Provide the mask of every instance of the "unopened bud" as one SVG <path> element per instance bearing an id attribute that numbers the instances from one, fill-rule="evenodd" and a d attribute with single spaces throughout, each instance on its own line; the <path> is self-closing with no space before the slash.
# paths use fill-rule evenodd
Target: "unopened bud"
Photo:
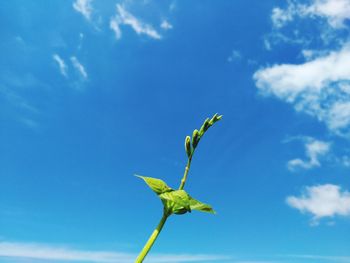
<path id="1" fill-rule="evenodd" d="M 190 157 L 192 155 L 191 140 L 190 136 L 186 136 L 185 141 L 185 149 L 188 157 Z"/>
<path id="2" fill-rule="evenodd" d="M 196 147 L 198 144 L 200 138 L 199 133 L 199 132 L 196 128 L 193 132 L 192 139 L 192 147 L 195 148 L 196 148 Z"/>
<path id="3" fill-rule="evenodd" d="M 222 115 L 218 115 L 217 113 L 211 118 L 210 123 L 212 125 L 216 122 L 220 120 L 222 117 Z"/>
<path id="4" fill-rule="evenodd" d="M 201 128 L 200 129 L 199 134 L 200 132 L 200 136 L 202 136 L 207 130 L 210 126 L 209 121 L 210 121 L 208 117 L 204 122 Z"/>
<path id="5" fill-rule="evenodd" d="M 216 118 L 218 114 L 217 113 L 210 119 L 209 124 L 212 125 L 215 123 L 216 119 Z"/>

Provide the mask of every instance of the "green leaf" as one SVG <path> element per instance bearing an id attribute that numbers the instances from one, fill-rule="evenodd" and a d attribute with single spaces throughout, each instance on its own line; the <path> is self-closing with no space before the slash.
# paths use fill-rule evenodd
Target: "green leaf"
<path id="1" fill-rule="evenodd" d="M 191 197 L 190 200 L 190 208 L 193 210 L 197 210 L 202 212 L 213 213 L 211 214 L 216 214 L 216 213 L 210 205 L 203 203 Z"/>
<path id="2" fill-rule="evenodd" d="M 201 202 L 191 197 L 186 191 L 182 190 L 174 190 L 167 185 L 164 181 L 156 178 L 148 177 L 138 175 L 134 175 L 144 180 L 149 187 L 158 195 L 162 202 L 166 211 L 170 214 L 184 214 L 193 210 L 196 210 L 204 212 L 211 213 L 215 214 L 215 212 L 210 205 Z"/>
<path id="3" fill-rule="evenodd" d="M 134 175 L 144 180 L 149 187 L 158 195 L 168 192 L 173 191 L 173 189 L 168 186 L 164 181 L 156 178 L 148 177 L 138 175 Z"/>
<path id="4" fill-rule="evenodd" d="M 205 212 L 215 214 L 215 212 L 210 205 L 201 202 L 191 197 L 186 191 L 182 190 L 175 190 L 173 191 L 167 192 L 159 195 L 159 196 L 163 203 L 166 211 L 167 211 L 171 214 L 182 214 L 196 210 L 203 212 Z"/>
<path id="5" fill-rule="evenodd" d="M 161 199 L 163 203 L 166 210 L 170 213 L 179 214 L 183 214 L 187 212 L 191 212 L 190 201 L 191 197 L 183 190 L 177 190 L 173 191 L 164 193 L 159 196 Z"/>

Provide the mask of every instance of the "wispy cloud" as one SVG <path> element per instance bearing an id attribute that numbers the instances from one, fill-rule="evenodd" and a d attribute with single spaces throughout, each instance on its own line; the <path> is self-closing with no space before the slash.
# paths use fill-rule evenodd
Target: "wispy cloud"
<path id="1" fill-rule="evenodd" d="M 19 118 L 19 121 L 29 128 L 34 129 L 38 129 L 39 127 L 39 123 L 33 120 L 34 119 L 26 118 Z"/>
<path id="2" fill-rule="evenodd" d="M 173 25 L 168 22 L 168 21 L 164 19 L 161 24 L 160 27 L 165 30 L 169 30 L 173 28 Z"/>
<path id="3" fill-rule="evenodd" d="M 294 196 L 289 196 L 286 200 L 287 204 L 294 208 L 298 209 L 301 212 L 305 212 L 313 214 L 312 224 L 318 224 L 319 219 L 326 217 L 343 216 L 350 216 L 350 194 L 347 190 L 342 190 L 340 186 L 331 184 L 325 184 L 323 185 L 319 185 L 307 187 L 302 195 L 298 197 Z"/>
<path id="4" fill-rule="evenodd" d="M 281 261 L 267 260 L 241 260 L 232 262 L 233 263 L 281 263 Z"/>
<path id="5" fill-rule="evenodd" d="M 73 4 L 73 8 L 78 12 L 82 14 L 87 20 L 90 20 L 93 9 L 91 4 L 92 0 L 76 0 Z"/>
<path id="6" fill-rule="evenodd" d="M 133 257 L 129 254 L 95 251 L 86 251 L 76 250 L 65 247 L 57 247 L 43 244 L 29 243 L 22 243 L 0 242 L 0 257 L 25 258 L 31 259 L 50 260 L 73 261 L 101 262 L 131 262 Z"/>
<path id="7" fill-rule="evenodd" d="M 295 260 L 301 259 L 305 259 L 315 261 L 317 260 L 319 263 L 320 259 L 322 262 L 329 262 L 346 263 L 350 263 L 350 256 L 333 256 L 317 255 L 313 255 L 309 254 L 311 255 L 288 255 L 285 257 L 290 258 L 291 258 Z"/>
<path id="8" fill-rule="evenodd" d="M 19 94 L 14 88 L 14 86 L 6 87 L 8 86 L 0 86 L 0 95 L 4 97 L 7 100 L 14 106 L 23 110 L 27 112 L 34 113 L 39 113 L 39 110 L 28 102 L 24 97 Z M 21 76 L 18 76 L 18 80 L 21 80 Z M 27 82 L 22 82 L 24 83 L 23 86 Z"/>
<path id="9" fill-rule="evenodd" d="M 289 161 L 287 165 L 289 170 L 294 171 L 299 168 L 308 169 L 321 166 L 320 162 L 320 158 L 325 156 L 329 151 L 331 146 L 331 143 L 314 139 L 309 137 L 305 144 L 305 155 L 306 155 L 308 159 L 307 160 L 303 160 L 299 158 L 293 159 Z"/>
<path id="10" fill-rule="evenodd" d="M 227 59 L 228 62 L 236 62 L 242 59 L 242 55 L 240 51 L 236 50 L 232 50 L 231 53 Z"/>
<path id="11" fill-rule="evenodd" d="M 337 28 L 344 27 L 344 22 L 350 19 L 350 2 L 347 0 L 325 0 L 321 1 L 317 0 L 314 0 L 311 5 L 304 7 L 305 9 L 304 13 L 311 16 L 318 16 L 326 18 L 329 24 L 333 27 Z"/>
<path id="12" fill-rule="evenodd" d="M 67 77 L 67 66 L 65 62 L 58 54 L 54 54 L 53 57 L 54 61 L 56 61 L 58 65 L 59 69 L 61 73 L 64 77 Z"/>
<path id="13" fill-rule="evenodd" d="M 350 19 L 350 2 L 347 0 L 311 0 L 307 1 L 287 0 L 284 7 L 277 7 L 273 8 L 271 13 L 272 31 L 264 36 L 264 44 L 267 50 L 272 50 L 275 45 L 282 43 L 296 46 L 297 45 L 308 48 L 314 44 L 319 49 L 322 45 L 331 51 L 336 46 L 338 47 L 342 44 L 347 41 L 348 30 L 347 25 Z"/>
<path id="14" fill-rule="evenodd" d="M 8 110 L 12 113 L 5 117 L 7 118 L 14 119 L 27 127 L 36 129 L 38 126 L 38 122 L 37 120 L 40 115 L 41 111 L 40 107 L 40 103 L 32 99 L 25 91 L 30 89 L 34 92 L 42 92 L 47 90 L 48 85 L 42 82 L 31 73 L 21 74 L 17 74 L 13 72 L 4 72 L 0 77 L 0 97 L 4 98 L 2 107 L 8 107 Z"/>
<path id="15" fill-rule="evenodd" d="M 292 21 L 293 21 L 295 15 L 298 14 L 298 9 L 295 3 L 291 1 L 288 1 L 288 7 L 285 9 L 284 9 L 277 7 L 273 8 L 271 16 L 271 20 L 273 24 L 276 28 L 280 28 L 284 26 L 286 24 Z"/>
<path id="16" fill-rule="evenodd" d="M 49 260 L 73 262 L 88 262 L 111 263 L 133 263 L 136 256 L 135 254 L 106 251 L 84 250 L 78 250 L 70 248 L 66 246 L 56 246 L 44 244 L 31 243 L 0 242 L 0 259 L 3 257 L 16 259 Z M 216 262 L 216 261 L 221 262 L 229 259 L 229 257 L 218 255 L 193 255 L 189 254 L 169 255 L 156 255 L 151 255 L 148 260 L 155 263 L 178 262 L 176 263 L 185 262 L 203 262 L 207 261 Z"/>
<path id="17" fill-rule="evenodd" d="M 122 33 L 119 25 L 120 25 L 119 19 L 117 17 L 110 19 L 110 29 L 112 29 L 114 31 L 116 39 L 120 39 L 122 37 Z"/>
<path id="18" fill-rule="evenodd" d="M 150 25 L 143 22 L 138 19 L 124 8 L 122 5 L 118 4 L 116 6 L 117 12 L 115 16 L 110 20 L 110 27 L 115 33 L 116 39 L 120 39 L 122 35 L 122 32 L 120 28 L 121 25 L 126 25 L 131 27 L 138 35 L 142 35 L 143 34 L 154 39 L 161 39 L 161 35 Z"/>
<path id="19" fill-rule="evenodd" d="M 277 7 L 275 7 L 272 11 L 271 19 L 275 27 L 280 28 L 293 21 L 295 17 L 317 17 L 326 19 L 330 26 L 334 28 L 343 28 L 346 20 L 350 19 L 350 2 L 347 0 L 313 0 L 308 3 L 310 4 L 303 4 L 293 0 L 289 0 L 286 8 L 284 9 Z"/>
<path id="20" fill-rule="evenodd" d="M 83 79 L 87 79 L 88 77 L 88 75 L 85 69 L 85 68 L 79 61 L 75 56 L 73 56 L 70 58 L 73 66 L 79 73 L 83 78 Z"/>
<path id="21" fill-rule="evenodd" d="M 304 112 L 315 117 L 326 124 L 331 131 L 340 135 L 349 135 L 350 121 L 350 43 L 347 43 L 339 50 L 331 52 L 325 56 L 321 56 L 301 64 L 288 64 L 276 65 L 258 70 L 253 77 L 260 92 L 265 95 L 273 95 L 282 100 L 293 105 L 296 110 Z"/>

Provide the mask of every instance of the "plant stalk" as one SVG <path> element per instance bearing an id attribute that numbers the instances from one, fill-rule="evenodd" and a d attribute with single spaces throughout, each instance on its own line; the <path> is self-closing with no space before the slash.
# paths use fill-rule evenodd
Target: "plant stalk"
<path id="1" fill-rule="evenodd" d="M 158 225 L 151 235 L 140 253 L 135 261 L 135 263 L 142 263 L 144 259 L 152 247 L 154 243 L 162 229 L 166 221 L 169 216 L 168 214 L 164 212 L 162 217 Z"/>
<path id="2" fill-rule="evenodd" d="M 148 253 L 151 249 L 156 240 L 164 225 L 166 221 L 169 216 L 165 211 L 158 225 L 151 235 L 140 253 L 135 261 L 135 263 L 142 263 L 144 259 L 147 255 Z M 187 162 L 182 180 L 180 185 L 179 190 L 183 190 L 184 187 L 186 182 L 191 163 L 193 153 L 192 151 L 192 155 L 190 155 Z"/>
<path id="3" fill-rule="evenodd" d="M 187 179 L 191 164 L 193 154 L 198 143 L 200 139 L 208 128 L 214 124 L 217 121 L 221 119 L 222 115 L 215 114 L 211 120 L 207 118 L 199 131 L 194 129 L 192 141 L 192 145 L 190 140 L 191 140 L 190 136 L 186 136 L 185 141 L 185 148 L 188 158 L 183 177 L 180 183 L 179 190 L 183 190 Z M 172 213 L 171 211 L 166 211 L 166 206 L 164 206 L 164 210 L 163 215 L 158 225 L 151 235 L 140 253 L 134 263 L 142 263 L 144 259 L 147 255 L 151 249 L 163 227 L 167 219 Z"/>
<path id="4" fill-rule="evenodd" d="M 189 157 L 185 168 L 184 174 L 179 187 L 179 190 L 183 190 L 184 187 L 187 179 L 188 173 L 190 169 L 192 157 L 193 155 L 193 151 L 192 153 Z"/>

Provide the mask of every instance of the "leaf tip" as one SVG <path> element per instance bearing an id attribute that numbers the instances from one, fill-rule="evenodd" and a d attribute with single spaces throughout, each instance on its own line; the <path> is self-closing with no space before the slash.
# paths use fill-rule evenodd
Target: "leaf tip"
<path id="1" fill-rule="evenodd" d="M 142 179 L 145 177 L 140 175 L 139 175 L 135 173 L 134 175 L 133 173 L 134 176 Z"/>

